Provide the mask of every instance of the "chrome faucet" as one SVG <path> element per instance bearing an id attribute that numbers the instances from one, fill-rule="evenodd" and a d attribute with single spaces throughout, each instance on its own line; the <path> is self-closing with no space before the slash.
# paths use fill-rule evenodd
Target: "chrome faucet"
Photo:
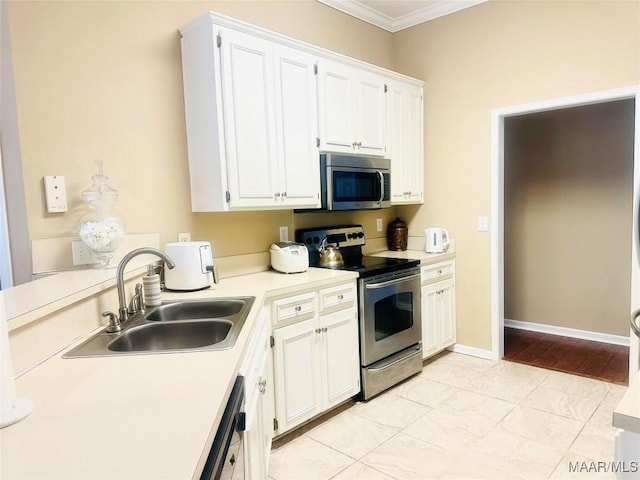
<path id="1" fill-rule="evenodd" d="M 118 265 L 116 275 L 117 286 L 119 306 L 119 315 L 116 317 L 112 312 L 105 312 L 102 316 L 109 316 L 109 325 L 106 331 L 112 333 L 120 331 L 122 323 L 128 320 L 129 314 L 126 301 L 126 297 L 124 287 L 124 270 L 129 261 L 136 256 L 143 254 L 152 254 L 161 258 L 169 269 L 175 268 L 175 264 L 165 253 L 158 249 L 147 247 L 142 247 L 134 250 L 128 253 L 123 257 Z"/>

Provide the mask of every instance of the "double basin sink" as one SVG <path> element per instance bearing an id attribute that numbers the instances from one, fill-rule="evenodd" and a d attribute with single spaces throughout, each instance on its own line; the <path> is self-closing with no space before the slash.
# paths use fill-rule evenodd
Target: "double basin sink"
<path id="1" fill-rule="evenodd" d="M 232 347 L 239 335 L 254 301 L 256 297 L 229 297 L 201 300 L 191 300 L 167 302 L 157 307 L 153 307 L 135 315 L 123 325 L 123 330 L 118 333 L 108 333 L 101 331 L 62 356 L 68 358 L 142 354 L 213 350 L 224 350 Z"/>

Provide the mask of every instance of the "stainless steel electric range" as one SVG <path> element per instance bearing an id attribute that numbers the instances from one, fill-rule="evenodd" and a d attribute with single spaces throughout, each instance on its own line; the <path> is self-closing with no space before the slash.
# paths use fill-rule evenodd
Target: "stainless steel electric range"
<path id="1" fill-rule="evenodd" d="M 366 243 L 363 226 L 359 225 L 339 226 L 296 230 L 296 241 L 304 243 L 309 251 L 309 264 L 316 267 L 340 269 L 358 272 L 358 303 L 362 397 L 367 400 L 422 370 L 421 319 L 421 290 L 419 260 L 401 259 L 362 255 L 362 246 Z M 327 245 L 338 246 L 345 263 L 339 265 L 322 265 L 320 253 L 323 242 Z"/>

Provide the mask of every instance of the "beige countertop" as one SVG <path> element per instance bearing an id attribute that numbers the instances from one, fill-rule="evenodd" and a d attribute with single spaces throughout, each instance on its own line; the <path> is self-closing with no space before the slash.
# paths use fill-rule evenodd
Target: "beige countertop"
<path id="1" fill-rule="evenodd" d="M 395 258 L 416 259 L 420 260 L 422 265 L 426 265 L 448 260 L 455 258 L 455 250 L 451 249 L 444 253 L 433 254 L 424 252 L 423 250 L 408 250 L 410 249 L 402 251 L 392 251 L 388 250 L 374 253 L 370 255 Z"/>
<path id="2" fill-rule="evenodd" d="M 0 431 L 0 478 L 7 479 L 184 479 L 197 477 L 204 462 L 249 340 L 253 332 L 257 315 L 265 299 L 356 278 L 356 273 L 312 268 L 303 273 L 286 275 L 270 271 L 225 279 L 208 290 L 191 293 L 165 293 L 163 299 L 251 295 L 257 298 L 233 349 L 221 351 L 66 359 L 56 355 L 19 378 L 15 383 L 19 395 L 34 401 L 34 411 L 23 420 Z"/>

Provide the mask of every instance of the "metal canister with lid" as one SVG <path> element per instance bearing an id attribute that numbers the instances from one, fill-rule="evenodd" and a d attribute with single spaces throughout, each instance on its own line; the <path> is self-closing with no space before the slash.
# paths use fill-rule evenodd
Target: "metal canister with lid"
<path id="1" fill-rule="evenodd" d="M 397 216 L 396 219 L 389 224 L 387 230 L 387 234 L 388 250 L 403 251 L 407 249 L 408 237 L 408 228 L 406 223 Z"/>

